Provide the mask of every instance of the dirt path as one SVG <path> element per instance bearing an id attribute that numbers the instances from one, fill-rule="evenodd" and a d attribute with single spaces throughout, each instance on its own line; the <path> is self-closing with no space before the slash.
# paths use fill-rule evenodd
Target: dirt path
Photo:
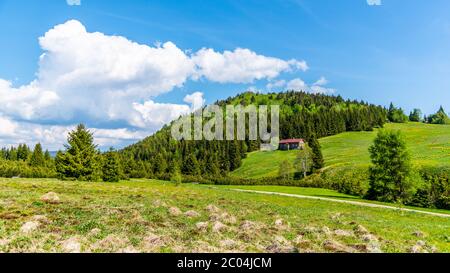
<path id="1" fill-rule="evenodd" d="M 450 214 L 439 213 L 419 210 L 412 209 L 406 208 L 401 208 L 392 206 L 377 204 L 354 201 L 343 200 L 323 197 L 308 196 L 293 194 L 274 192 L 259 191 L 253 190 L 233 189 L 229 190 L 240 192 L 252 193 L 270 195 L 274 195 L 290 197 L 296 198 L 307 199 L 320 200 L 333 202 L 340 203 L 350 204 L 360 206 L 376 208 L 379 208 L 395 210 L 425 214 L 435 216 L 441 217 L 450 218 Z"/>

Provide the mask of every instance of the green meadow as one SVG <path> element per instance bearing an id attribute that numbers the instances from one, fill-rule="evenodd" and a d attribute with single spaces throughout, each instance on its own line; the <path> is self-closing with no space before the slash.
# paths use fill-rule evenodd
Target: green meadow
<path id="1" fill-rule="evenodd" d="M 188 184 L 176 186 L 172 183 L 152 180 L 137 180 L 115 183 L 70 182 L 47 179 L 0 179 L 0 252 L 202 252 L 402 252 L 450 252 L 450 218 L 378 208 L 362 207 L 350 204 L 234 191 L 229 188 Z M 299 189 L 299 193 L 328 195 L 337 194 L 327 190 Z M 58 199 L 46 199 L 49 193 Z"/>
<path id="2" fill-rule="evenodd" d="M 450 125 L 435 125 L 419 123 L 411 123 L 397 124 L 392 123 L 384 125 L 386 129 L 400 130 L 405 138 L 414 165 L 445 165 L 450 164 Z M 377 130 L 370 132 L 349 132 L 321 139 L 322 152 L 325 160 L 326 168 L 335 167 L 345 165 L 370 165 L 370 159 L 368 149 L 376 136 Z M 242 167 L 234 171 L 231 175 L 236 177 L 247 178 L 277 177 L 279 164 L 285 160 L 295 161 L 296 151 L 280 152 L 282 151 L 275 151 L 273 152 L 257 152 L 249 153 L 247 158 L 243 160 Z"/>

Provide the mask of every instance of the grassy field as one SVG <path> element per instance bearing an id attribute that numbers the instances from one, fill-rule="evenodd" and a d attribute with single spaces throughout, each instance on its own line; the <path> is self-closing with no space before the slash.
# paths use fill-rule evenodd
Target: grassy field
<path id="1" fill-rule="evenodd" d="M 446 218 L 374 208 L 362 208 L 357 206 L 317 200 L 306 200 L 287 197 L 234 192 L 226 188 L 210 188 L 199 185 L 185 185 L 177 187 L 170 183 L 146 180 L 123 182 L 114 184 L 100 183 L 66 182 L 54 180 L 0 179 L 0 252 L 238 252 L 416 252 L 425 251 L 450 252 L 450 219 Z M 42 198 L 52 191 L 59 197 L 59 201 Z"/>
<path id="2" fill-rule="evenodd" d="M 292 194 L 305 196 L 320 197 L 342 200 L 354 201 L 366 203 L 376 204 L 389 206 L 393 207 L 398 208 L 398 205 L 390 203 L 386 203 L 368 200 L 364 199 L 360 197 L 346 194 L 340 193 L 334 190 L 318 188 L 311 188 L 288 186 L 283 186 L 261 185 L 256 186 L 240 185 L 228 185 L 224 186 L 219 186 L 228 189 L 237 189 L 257 191 L 267 192 L 282 193 Z M 408 208 L 416 210 L 431 212 L 435 212 L 445 214 L 450 214 L 450 210 L 435 209 L 427 208 L 423 208 L 408 206 L 402 206 L 402 208 Z"/>
<path id="3" fill-rule="evenodd" d="M 450 126 L 446 125 L 432 125 L 420 123 L 408 123 L 404 124 L 386 124 L 385 128 L 390 129 L 401 130 L 406 139 L 408 148 L 412 157 L 414 164 L 421 165 L 444 165 L 450 163 Z M 326 166 L 330 167 L 348 164 L 351 165 L 369 165 L 370 161 L 368 147 L 372 144 L 377 132 L 349 132 L 321 139 L 322 150 L 324 157 Z M 294 162 L 296 151 L 283 152 L 277 151 L 274 152 L 258 152 L 250 153 L 246 159 L 244 159 L 242 167 L 233 172 L 232 176 L 247 178 L 277 177 L 279 165 L 285 158 Z"/>

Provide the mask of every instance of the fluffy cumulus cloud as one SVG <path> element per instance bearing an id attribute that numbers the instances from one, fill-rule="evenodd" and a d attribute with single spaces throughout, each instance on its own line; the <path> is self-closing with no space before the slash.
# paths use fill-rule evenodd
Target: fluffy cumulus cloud
<path id="1" fill-rule="evenodd" d="M 223 84 L 230 83 L 251 83 L 258 80 L 275 80 L 281 73 L 295 71 L 305 71 L 309 68 L 305 61 L 282 59 L 260 55 L 248 49 L 239 48 L 233 51 L 218 52 L 212 49 L 205 48 L 193 53 L 180 49 L 172 41 L 152 46 L 136 43 L 120 36 L 108 35 L 98 32 L 89 32 L 79 21 L 70 20 L 49 30 L 38 41 L 44 53 L 40 56 L 36 79 L 30 83 L 22 86 L 15 86 L 9 81 L 0 79 L 0 136 L 17 134 L 22 128 L 57 122 L 63 129 L 79 122 L 92 122 L 99 128 L 117 128 L 117 123 L 128 129 L 114 129 L 115 131 L 95 131 L 103 133 L 101 139 L 106 142 L 111 139 L 106 134 L 110 133 L 117 139 L 142 136 L 131 132 L 153 132 L 169 121 L 199 108 L 205 103 L 202 93 L 196 92 L 185 97 L 183 104 L 157 103 L 156 98 L 160 95 L 184 86 L 187 81 L 209 81 Z M 39 135 L 42 139 L 47 139 L 51 142 L 50 136 L 57 127 L 42 126 L 42 130 Z M 81 1 L 69 1 L 74 5 Z"/>
<path id="2" fill-rule="evenodd" d="M 292 80 L 287 83 L 286 88 L 288 90 L 303 91 L 307 91 L 308 87 L 304 81 L 298 78 Z"/>
<path id="3" fill-rule="evenodd" d="M 286 61 L 276 58 L 258 55 L 250 50 L 239 48 L 233 51 L 226 51 L 222 53 L 217 52 L 212 49 L 202 49 L 193 56 L 193 60 L 198 67 L 198 75 L 206 78 L 209 80 L 222 83 L 249 83 L 255 80 L 276 78 L 283 72 L 295 70 L 301 70 L 306 71 L 308 67 L 305 61 L 292 60 Z"/>
<path id="4" fill-rule="evenodd" d="M 184 98 L 184 102 L 185 102 L 191 105 L 191 110 L 194 111 L 198 110 L 198 109 L 202 108 L 206 101 L 205 100 L 203 97 L 203 93 L 199 92 L 195 92 L 194 94 L 188 95 Z"/>
<path id="5" fill-rule="evenodd" d="M 381 0 L 366 0 L 368 5 L 373 6 L 380 6 L 382 4 Z"/>

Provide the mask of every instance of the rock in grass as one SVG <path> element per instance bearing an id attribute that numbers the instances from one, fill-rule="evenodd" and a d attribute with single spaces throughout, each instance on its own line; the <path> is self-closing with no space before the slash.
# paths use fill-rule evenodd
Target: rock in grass
<path id="1" fill-rule="evenodd" d="M 423 232 L 419 231 L 415 231 L 414 233 L 413 231 L 413 235 L 419 238 L 421 238 L 425 237 Z"/>
<path id="2" fill-rule="evenodd" d="M 169 207 L 169 213 L 173 216 L 178 216 L 182 214 L 182 212 L 179 208 L 175 207 L 171 207 L 170 209 Z"/>
<path id="3" fill-rule="evenodd" d="M 231 224 L 232 225 L 237 223 L 237 219 L 236 217 L 225 212 L 221 214 L 221 218 L 223 222 L 227 224 Z"/>
<path id="4" fill-rule="evenodd" d="M 383 251 L 381 249 L 379 242 L 375 241 L 373 241 L 369 242 L 366 246 L 366 248 L 367 252 L 372 253 L 383 253 Z"/>
<path id="5" fill-rule="evenodd" d="M 353 252 L 353 250 L 345 245 L 339 242 L 332 240 L 326 240 L 323 245 L 324 249 L 325 249 L 332 252 L 343 253 L 348 253 Z"/>
<path id="6" fill-rule="evenodd" d="M 365 227 L 361 225 L 357 225 L 354 230 L 355 230 L 356 233 L 361 235 L 366 234 L 370 233 L 369 232 Z"/>
<path id="7" fill-rule="evenodd" d="M 273 243 L 266 248 L 266 252 L 267 251 L 271 253 L 291 253 L 296 251 L 296 249 L 292 246 L 290 242 L 286 240 L 283 236 L 278 235 L 274 237 L 273 242 Z"/>
<path id="8" fill-rule="evenodd" d="M 349 237 L 353 236 L 353 232 L 345 230 L 338 230 L 340 229 L 336 230 L 335 229 L 334 233 L 336 236 L 345 237 Z"/>
<path id="9" fill-rule="evenodd" d="M 197 230 L 202 231 L 200 232 L 204 232 L 207 231 L 208 227 L 208 222 L 198 222 L 196 225 Z"/>
<path id="10" fill-rule="evenodd" d="M 274 221 L 275 228 L 277 228 L 279 230 L 284 230 L 289 229 L 289 224 L 285 221 L 282 219 L 278 219 Z"/>
<path id="11" fill-rule="evenodd" d="M 411 253 L 422 253 L 422 247 L 418 245 L 413 245 L 415 246 L 411 247 L 410 252 Z"/>
<path id="12" fill-rule="evenodd" d="M 160 248 L 166 247 L 170 245 L 173 246 L 174 244 L 174 240 L 170 237 L 166 236 L 162 236 L 152 233 L 150 233 L 144 238 L 143 243 L 143 252 L 160 252 Z"/>
<path id="13" fill-rule="evenodd" d="M 226 239 L 221 241 L 220 240 L 220 245 L 222 248 L 229 249 L 234 248 L 237 244 L 234 240 L 230 239 Z"/>
<path id="14" fill-rule="evenodd" d="M 49 204 L 56 204 L 60 203 L 60 199 L 58 195 L 57 194 L 53 192 L 49 192 L 41 197 L 41 201 L 42 201 Z"/>
<path id="15" fill-rule="evenodd" d="M 363 241 L 368 242 L 377 242 L 378 240 L 379 239 L 375 236 L 371 234 L 364 234 L 361 238 Z"/>
<path id="16" fill-rule="evenodd" d="M 0 247 L 2 247 L 8 245 L 10 241 L 6 239 L 0 239 Z"/>
<path id="17" fill-rule="evenodd" d="M 213 226 L 212 230 L 215 232 L 221 232 L 226 230 L 227 228 L 227 226 L 222 223 L 218 221 L 216 221 Z"/>
<path id="18" fill-rule="evenodd" d="M 197 212 L 193 210 L 188 210 L 190 211 L 187 211 L 183 214 L 187 217 L 191 218 L 195 218 L 200 217 L 200 214 Z"/>
<path id="19" fill-rule="evenodd" d="M 89 233 L 89 236 L 95 237 L 99 235 L 101 232 L 102 231 L 98 228 L 96 228 L 92 229 Z"/>
<path id="20" fill-rule="evenodd" d="M 250 231 L 255 229 L 257 225 L 253 222 L 248 220 L 244 220 L 240 226 L 240 229 L 243 231 Z"/>
<path id="21" fill-rule="evenodd" d="M 140 252 L 137 250 L 132 246 L 129 246 L 125 248 L 118 251 L 118 253 L 131 254 L 135 254 Z"/>
<path id="22" fill-rule="evenodd" d="M 79 238 L 70 238 L 66 240 L 61 244 L 61 245 L 64 252 L 69 253 L 81 253 L 81 245 L 78 239 Z"/>
<path id="23" fill-rule="evenodd" d="M 211 213 L 217 213 L 221 210 L 219 208 L 211 204 L 207 206 L 206 209 L 208 211 Z"/>
<path id="24" fill-rule="evenodd" d="M 20 232 L 27 234 L 31 233 L 37 229 L 40 225 L 40 223 L 36 221 L 29 221 L 31 222 L 27 222 L 20 228 Z"/>

